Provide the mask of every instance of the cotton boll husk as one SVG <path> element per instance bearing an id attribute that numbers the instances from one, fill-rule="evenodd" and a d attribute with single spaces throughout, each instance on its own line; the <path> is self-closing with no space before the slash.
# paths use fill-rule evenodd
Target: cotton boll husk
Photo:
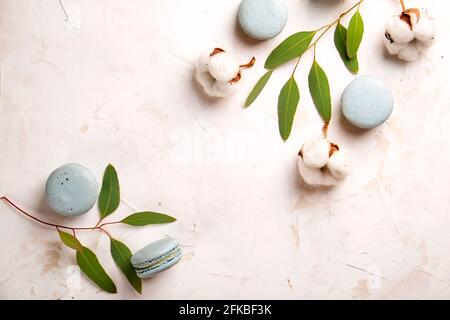
<path id="1" fill-rule="evenodd" d="M 302 150 L 302 154 L 305 165 L 306 165 L 312 168 L 320 168 L 324 167 L 327 163 L 329 158 L 330 147 L 330 143 L 324 138 L 320 137 L 307 142 L 303 145 Z"/>
<path id="2" fill-rule="evenodd" d="M 331 156 L 328 162 L 327 167 L 329 171 L 335 178 L 340 180 L 344 179 L 348 176 L 349 172 L 349 168 L 347 160 L 347 152 L 341 148 L 340 150 L 334 152 Z"/>
<path id="3" fill-rule="evenodd" d="M 387 20 L 386 27 L 386 32 L 389 36 L 392 41 L 399 44 L 411 42 L 414 38 L 414 33 L 411 29 L 407 22 L 403 21 L 399 16 L 394 16 Z"/>
<path id="4" fill-rule="evenodd" d="M 410 21 L 413 28 L 414 28 L 419 21 L 420 20 L 420 16 L 421 16 L 420 12 L 417 12 L 417 15 L 416 12 L 412 11 L 409 12 L 409 17 L 411 18 Z M 416 10 L 415 8 L 414 10 Z"/>
<path id="5" fill-rule="evenodd" d="M 408 46 L 408 43 L 400 44 L 393 42 L 386 38 L 384 38 L 384 42 L 385 46 L 390 54 L 395 55 L 397 55 L 402 51 Z"/>
<path id="6" fill-rule="evenodd" d="M 226 52 L 221 52 L 223 53 L 218 53 L 210 57 L 208 65 L 208 68 L 210 75 L 220 82 L 228 82 L 232 80 L 236 77 L 239 72 L 240 68 L 239 64 L 235 58 L 230 54 Z"/>
<path id="7" fill-rule="evenodd" d="M 420 52 L 416 46 L 417 45 L 413 42 L 409 44 L 408 45 L 404 50 L 403 50 L 399 53 L 398 57 L 403 60 L 409 62 L 416 61 L 419 57 Z"/>

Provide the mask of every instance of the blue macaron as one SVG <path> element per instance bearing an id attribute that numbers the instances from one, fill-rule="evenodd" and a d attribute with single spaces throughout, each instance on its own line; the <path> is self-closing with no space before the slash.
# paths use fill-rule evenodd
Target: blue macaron
<path id="1" fill-rule="evenodd" d="M 84 214 L 92 208 L 96 202 L 98 194 L 99 185 L 96 179 L 89 169 L 77 164 L 65 164 L 52 172 L 48 178 L 46 184 L 46 196 L 48 204 L 55 212 L 64 216 L 78 216 Z"/>
<path id="2" fill-rule="evenodd" d="M 288 18 L 288 10 L 283 0 L 243 0 L 240 5 L 238 11 L 238 23 L 245 34 L 250 37 L 257 40 L 268 40 L 280 34 L 286 25 Z"/>
<path id="3" fill-rule="evenodd" d="M 389 87 L 382 81 L 376 78 L 368 76 L 362 76 L 357 78 L 347 86 L 342 96 L 341 109 L 344 116 L 349 122 L 357 127 L 364 129 L 372 129 L 384 123 L 389 118 L 393 111 L 394 103 L 393 95 Z"/>
<path id="4" fill-rule="evenodd" d="M 180 261 L 183 255 L 180 245 L 174 238 L 168 237 L 150 244 L 138 251 L 131 257 L 131 262 L 139 278 L 148 278 L 173 266 Z"/>

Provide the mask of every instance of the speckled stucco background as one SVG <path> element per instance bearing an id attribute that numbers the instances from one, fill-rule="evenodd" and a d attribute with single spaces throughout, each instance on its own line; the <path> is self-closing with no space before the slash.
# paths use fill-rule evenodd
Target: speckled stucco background
<path id="1" fill-rule="evenodd" d="M 94 299 L 257 298 L 311 299 L 450 298 L 450 103 L 449 84 L 450 78 L 448 1 L 405 1 L 412 5 L 427 6 L 436 18 L 440 33 L 437 44 L 419 61 L 408 65 L 386 55 L 382 44 L 385 18 L 400 11 L 396 0 L 367 0 L 362 9 L 367 31 L 360 53 L 361 73 L 381 77 L 393 90 L 396 102 L 393 116 L 383 127 L 367 132 L 352 129 L 339 114 L 339 95 L 352 78 L 340 61 L 329 34 L 318 46 L 318 59 L 330 78 L 335 111 L 329 137 L 351 150 L 353 173 L 344 184 L 333 190 L 310 190 L 301 185 L 296 170 L 296 155 L 304 140 L 320 131 L 321 124 L 307 91 L 307 74 L 312 58 L 310 52 L 301 63 L 297 78 L 301 86 L 302 98 L 290 141 L 283 143 L 277 132 L 276 98 L 292 66 L 281 67 L 260 99 L 247 111 L 241 107 L 254 82 L 262 74 L 264 58 L 281 39 L 296 31 L 316 28 L 329 22 L 355 1 L 287 0 L 291 17 L 281 37 L 259 44 L 244 38 L 236 27 L 235 16 L 239 1 L 199 0 L 114 0 L 0 0 L 0 192 L 42 218 L 81 226 L 95 224 L 98 214 L 94 208 L 89 214 L 75 220 L 61 219 L 50 212 L 42 196 L 47 175 L 62 163 L 77 162 L 91 168 L 100 181 L 105 165 L 113 162 L 119 173 L 124 201 L 116 215 L 118 219 L 136 210 L 164 211 L 179 218 L 176 224 L 140 229 L 112 225 L 108 230 L 135 250 L 167 234 L 180 239 L 186 256 L 176 267 L 144 283 L 143 295 L 138 298 L 109 257 L 109 241 L 102 233 L 80 233 L 82 242 L 94 249 L 119 288 L 117 296 L 103 293 L 78 273 L 73 252 L 61 246 L 54 231 L 32 223 L 2 202 L 0 208 L 0 299 Z M 216 101 L 205 97 L 192 79 L 192 65 L 199 53 L 217 46 L 232 50 L 244 61 L 255 55 L 258 64 L 244 75 L 247 81 L 244 90 L 228 100 Z"/>

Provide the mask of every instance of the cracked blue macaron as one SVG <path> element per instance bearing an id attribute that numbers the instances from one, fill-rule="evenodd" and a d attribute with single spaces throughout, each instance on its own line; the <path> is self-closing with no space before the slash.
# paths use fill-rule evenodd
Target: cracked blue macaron
<path id="1" fill-rule="evenodd" d="M 174 238 L 168 237 L 152 243 L 138 251 L 131 257 L 131 262 L 139 278 L 148 278 L 173 266 L 181 260 L 183 254 L 179 243 Z"/>
<path id="2" fill-rule="evenodd" d="M 352 81 L 346 88 L 342 96 L 341 109 L 344 116 L 350 123 L 357 127 L 364 129 L 371 129 L 381 125 L 389 118 L 393 111 L 394 103 L 393 95 L 389 87 L 382 81 L 376 78 L 368 76 L 361 76 Z"/>
<path id="3" fill-rule="evenodd" d="M 78 216 L 87 212 L 93 207 L 97 200 L 99 185 L 96 179 L 89 169 L 77 164 L 65 164 L 52 172 L 48 178 L 46 184 L 46 196 L 49 206 L 57 213 L 64 216 Z"/>
<path id="4" fill-rule="evenodd" d="M 245 34 L 250 37 L 257 40 L 267 40 L 273 38 L 282 32 L 288 20 L 288 10 L 283 0 L 243 0 L 240 5 L 238 11 L 238 23 Z"/>

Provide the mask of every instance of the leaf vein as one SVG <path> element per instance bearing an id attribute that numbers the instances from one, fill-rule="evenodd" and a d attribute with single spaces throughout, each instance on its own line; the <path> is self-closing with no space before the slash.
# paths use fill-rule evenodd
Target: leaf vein
<path id="1" fill-rule="evenodd" d="M 108 286 L 108 283 L 103 279 L 101 275 L 89 261 L 85 255 L 84 255 L 82 251 L 79 251 L 82 257 L 88 265 L 90 268 L 92 272 L 93 272 L 100 282 L 102 282 L 104 286 Z"/>

